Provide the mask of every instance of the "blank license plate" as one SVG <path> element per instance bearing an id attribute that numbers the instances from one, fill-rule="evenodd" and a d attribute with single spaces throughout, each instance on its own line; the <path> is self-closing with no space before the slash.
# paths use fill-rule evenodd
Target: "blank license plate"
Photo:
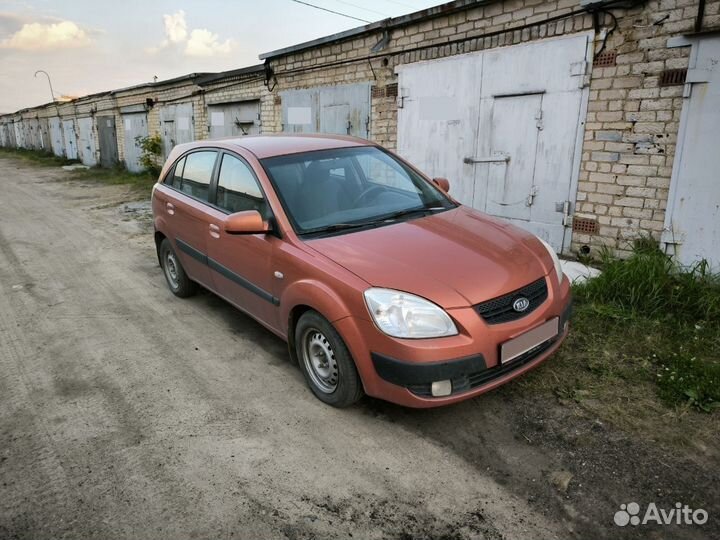
<path id="1" fill-rule="evenodd" d="M 501 345 L 501 362 L 503 364 L 512 360 L 559 334 L 559 318 L 556 317 L 537 327 Z"/>

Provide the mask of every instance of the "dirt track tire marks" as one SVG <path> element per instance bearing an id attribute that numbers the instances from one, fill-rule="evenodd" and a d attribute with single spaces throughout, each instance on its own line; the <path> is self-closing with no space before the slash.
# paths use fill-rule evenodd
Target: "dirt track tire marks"
<path id="1" fill-rule="evenodd" d="M 5 188 L 0 203 L 0 275 L 2 286 L 0 301 L 0 388 L 0 430 L 4 461 L 0 465 L 0 536 L 149 537 L 161 538 L 253 536 L 303 538 L 341 536 L 372 538 L 411 536 L 463 538 L 560 538 L 564 532 L 554 519 L 536 512 L 523 500 L 433 440 L 393 422 L 380 421 L 360 407 L 338 412 L 319 403 L 306 388 L 298 370 L 288 362 L 285 343 L 207 292 L 189 300 L 177 300 L 166 288 L 156 259 L 151 235 L 123 222 L 102 200 L 121 201 L 124 187 L 61 183 L 62 173 L 19 168 L 0 159 L 0 181 Z"/>

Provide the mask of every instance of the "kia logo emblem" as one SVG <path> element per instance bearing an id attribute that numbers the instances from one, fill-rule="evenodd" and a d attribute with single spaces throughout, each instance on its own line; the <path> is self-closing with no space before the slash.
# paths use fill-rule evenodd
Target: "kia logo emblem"
<path id="1" fill-rule="evenodd" d="M 512 305 L 513 309 L 517 312 L 523 312 L 527 310 L 530 306 L 530 302 L 527 298 L 523 297 L 519 297 L 514 301 Z"/>

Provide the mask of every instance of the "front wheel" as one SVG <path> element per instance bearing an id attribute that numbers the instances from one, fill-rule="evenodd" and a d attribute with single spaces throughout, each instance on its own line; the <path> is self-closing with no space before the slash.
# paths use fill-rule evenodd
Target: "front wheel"
<path id="1" fill-rule="evenodd" d="M 300 366 L 306 381 L 317 398 L 330 405 L 341 408 L 349 406 L 357 402 L 363 395 L 362 385 L 353 360 L 343 340 L 331 324 L 316 311 L 308 311 L 301 316 L 295 328 L 295 344 Z"/>

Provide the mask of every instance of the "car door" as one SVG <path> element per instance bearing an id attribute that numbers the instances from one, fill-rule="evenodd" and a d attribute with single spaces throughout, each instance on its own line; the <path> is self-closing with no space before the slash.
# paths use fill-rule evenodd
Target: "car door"
<path id="1" fill-rule="evenodd" d="M 273 295 L 274 278 L 271 267 L 273 248 L 279 240 L 273 233 L 235 235 L 226 233 L 223 228 L 224 217 L 232 213 L 249 210 L 258 210 L 265 220 L 271 218 L 271 211 L 252 167 L 238 155 L 223 152 L 219 162 L 216 182 L 215 205 L 217 211 L 210 226 L 208 241 L 208 263 L 211 269 L 214 288 L 217 293 L 264 324 L 273 328 L 278 327 L 278 300 Z"/>
<path id="2" fill-rule="evenodd" d="M 165 180 L 165 184 L 172 188 L 172 193 L 168 192 L 164 204 L 168 229 L 177 254 L 185 270 L 191 279 L 207 287 L 213 287 L 207 258 L 209 225 L 214 211 L 208 204 L 211 183 L 218 158 L 218 151 L 214 149 L 204 149 L 191 152 L 182 157 L 176 164 L 173 173 Z"/>

